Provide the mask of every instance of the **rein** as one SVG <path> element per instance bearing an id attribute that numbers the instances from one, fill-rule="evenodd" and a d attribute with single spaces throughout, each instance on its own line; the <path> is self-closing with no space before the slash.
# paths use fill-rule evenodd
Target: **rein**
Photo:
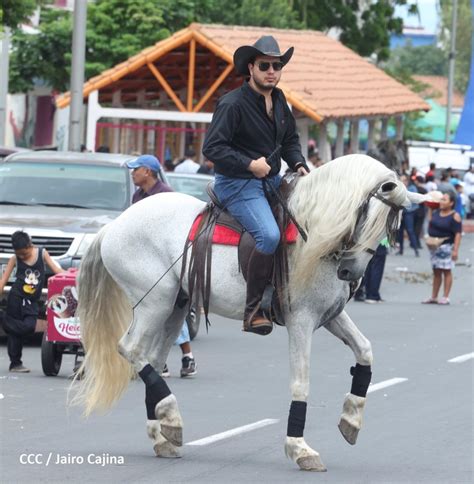
<path id="1" fill-rule="evenodd" d="M 176 264 L 186 255 L 188 251 L 205 232 L 211 227 L 213 223 L 217 218 L 219 214 L 223 212 L 230 203 L 230 202 L 234 200 L 248 184 L 252 178 L 249 178 L 235 194 L 231 197 L 227 201 L 222 207 L 220 207 L 213 218 L 209 220 L 205 227 L 202 227 L 198 234 L 197 234 L 194 240 L 195 241 L 187 242 L 185 247 L 182 253 L 172 263 L 166 270 L 156 281 L 132 308 L 133 312 L 138 306 L 150 293 L 161 281 Z M 281 145 L 277 145 L 276 149 L 265 159 L 270 160 L 279 153 L 281 149 Z"/>
<path id="2" fill-rule="evenodd" d="M 375 198 L 390 207 L 389 217 L 392 213 L 394 217 L 403 207 L 396 204 L 386 199 L 378 193 L 378 188 L 377 190 L 370 192 L 367 198 L 358 210 L 355 229 L 367 214 L 369 204 L 371 199 Z M 357 244 L 353 236 L 343 241 L 342 248 L 332 254 L 332 258 L 339 262 L 342 258 L 344 253 L 347 252 Z M 364 248 L 364 251 L 372 255 L 375 255 L 375 250 L 368 248 Z M 391 239 L 390 229 L 387 230 L 387 234 Z"/>

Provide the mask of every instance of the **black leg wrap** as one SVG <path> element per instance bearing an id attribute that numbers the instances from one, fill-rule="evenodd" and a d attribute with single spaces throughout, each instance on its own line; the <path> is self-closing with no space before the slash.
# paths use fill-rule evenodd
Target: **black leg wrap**
<path id="1" fill-rule="evenodd" d="M 147 413 L 147 418 L 150 420 L 156 420 L 155 408 L 158 403 L 172 393 L 163 378 L 154 370 L 152 366 L 148 364 L 139 372 L 139 375 L 146 385 L 146 394 L 145 401 Z"/>
<path id="2" fill-rule="evenodd" d="M 304 430 L 306 417 L 307 402 L 299 401 L 292 401 L 290 408 L 288 421 L 287 434 L 288 437 L 303 437 Z"/>
<path id="3" fill-rule="evenodd" d="M 366 397 L 367 392 L 371 379 L 372 374 L 370 365 L 366 366 L 361 365 L 357 363 L 355 367 L 351 367 L 350 372 L 353 377 L 352 381 L 351 394 L 362 397 Z"/>

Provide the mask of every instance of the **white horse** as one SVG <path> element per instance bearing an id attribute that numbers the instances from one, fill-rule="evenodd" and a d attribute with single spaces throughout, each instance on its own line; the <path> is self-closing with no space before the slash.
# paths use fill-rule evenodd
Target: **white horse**
<path id="1" fill-rule="evenodd" d="M 183 299 L 187 286 L 186 277 L 180 288 L 180 264 L 171 265 L 180 257 L 192 222 L 205 205 L 201 201 L 180 193 L 167 193 L 150 197 L 131 207 L 99 233 L 83 260 L 79 276 L 79 315 L 86 354 L 83 366 L 86 374 L 73 401 L 85 406 L 85 413 L 108 408 L 122 395 L 134 373 L 138 373 L 146 384 L 147 430 L 157 457 L 179 457 L 178 447 L 182 445 L 182 422 L 176 399 L 160 375 L 170 349 L 178 334 L 187 311 Z M 348 442 L 354 445 L 360 428 L 371 372 L 372 346 L 343 309 L 350 296 L 350 283 L 361 278 L 374 250 L 390 229 L 386 221 L 399 222 L 399 209 L 413 201 L 423 201 L 423 195 L 409 193 L 394 173 L 372 158 L 362 155 L 348 155 L 334 160 L 301 178 L 289 200 L 289 206 L 299 224 L 307 230 L 307 243 L 300 238 L 289 251 L 291 309 L 284 308 L 286 327 L 289 335 L 290 383 L 292 396 L 285 449 L 286 453 L 301 469 L 320 471 L 326 470 L 317 452 L 307 445 L 303 437 L 309 387 L 310 355 L 313 332 L 322 325 L 352 349 L 357 365 L 350 370 L 353 376 L 351 392 L 345 396 L 339 429 Z M 246 284 L 239 270 L 236 247 L 215 245 L 213 249 L 212 281 L 210 311 L 225 317 L 242 320 L 245 303 Z M 155 286 L 157 279 L 171 267 L 166 276 Z"/>

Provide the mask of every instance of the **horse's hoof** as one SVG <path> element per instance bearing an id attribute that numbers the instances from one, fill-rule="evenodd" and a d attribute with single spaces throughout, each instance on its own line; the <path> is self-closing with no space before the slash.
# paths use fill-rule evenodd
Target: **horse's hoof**
<path id="1" fill-rule="evenodd" d="M 183 446 L 183 435 L 181 427 L 175 427 L 163 424 L 161 424 L 160 432 L 163 437 L 172 444 L 179 447 Z"/>
<path id="2" fill-rule="evenodd" d="M 357 428 L 350 424 L 351 423 L 344 419 L 341 419 L 339 423 L 338 427 L 342 435 L 347 442 L 352 445 L 355 445 L 357 440 L 358 434 L 360 429 Z"/>
<path id="3" fill-rule="evenodd" d="M 322 462 L 319 455 L 312 455 L 298 458 L 296 462 L 300 469 L 305 471 L 322 472 L 326 472 L 327 469 Z"/>
<path id="4" fill-rule="evenodd" d="M 153 447 L 155 453 L 157 457 L 166 458 L 180 458 L 181 456 L 179 451 L 172 443 L 168 441 L 163 438 L 163 441 L 155 443 Z"/>

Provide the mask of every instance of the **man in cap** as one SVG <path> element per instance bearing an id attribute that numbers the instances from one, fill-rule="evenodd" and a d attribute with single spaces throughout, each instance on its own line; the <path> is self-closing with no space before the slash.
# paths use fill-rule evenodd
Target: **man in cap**
<path id="1" fill-rule="evenodd" d="M 142 155 L 132 161 L 127 163 L 127 167 L 132 170 L 132 178 L 134 185 L 138 187 L 132 198 L 132 203 L 135 203 L 151 195 L 164 192 L 169 192 L 173 191 L 170 187 L 158 179 L 158 173 L 160 170 L 160 164 L 157 158 L 152 155 Z"/>
<path id="2" fill-rule="evenodd" d="M 203 146 L 203 155 L 214 163 L 216 176 L 215 191 L 220 201 L 255 239 L 256 247 L 249 261 L 246 304 L 244 316 L 244 331 L 265 335 L 272 331 L 272 323 L 259 309 L 264 290 L 271 277 L 273 269 L 273 257 L 280 240 L 280 233 L 266 197 L 263 179 L 277 190 L 280 184 L 281 155 L 292 169 L 302 175 L 308 174 L 309 170 L 303 157 L 294 119 L 282 91 L 276 87 L 281 77 L 283 67 L 288 63 L 294 51 L 293 47 L 282 53 L 276 40 L 271 36 L 263 36 L 254 45 L 239 47 L 234 54 L 234 64 L 238 73 L 248 77 L 241 87 L 225 95 L 219 100 Z M 282 150 L 275 153 L 279 146 Z"/>
<path id="3" fill-rule="evenodd" d="M 160 169 L 160 164 L 157 158 L 152 155 L 140 155 L 137 159 L 127 163 L 127 167 L 132 170 L 132 175 L 133 183 L 139 188 L 134 194 L 132 200 L 132 204 L 136 203 L 152 195 L 160 193 L 173 191 L 170 187 L 158 179 L 158 173 Z M 186 321 L 184 321 L 180 334 L 175 344 L 180 346 L 182 353 L 182 367 L 180 373 L 181 377 L 195 376 L 197 372 L 197 366 L 191 348 L 189 331 Z M 163 377 L 169 377 L 170 373 L 166 363 L 161 373 Z"/>

